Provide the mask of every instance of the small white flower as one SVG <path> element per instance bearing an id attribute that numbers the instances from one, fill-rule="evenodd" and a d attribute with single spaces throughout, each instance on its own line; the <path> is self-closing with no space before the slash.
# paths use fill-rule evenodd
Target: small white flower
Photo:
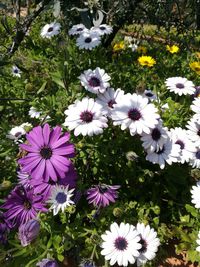
<path id="1" fill-rule="evenodd" d="M 198 234 L 198 240 L 197 238 L 196 242 L 198 245 L 196 249 L 196 251 L 200 252 L 200 230 Z"/>
<path id="2" fill-rule="evenodd" d="M 98 32 L 96 33 L 100 35 L 100 36 L 112 33 L 112 27 L 106 24 L 102 24 L 97 27 L 92 27 L 91 30 L 93 32 Z"/>
<path id="3" fill-rule="evenodd" d="M 161 121 L 159 121 L 158 125 L 157 125 L 152 129 L 151 130 L 149 134 L 143 133 L 141 136 L 142 145 L 146 151 L 147 149 L 152 152 L 154 151 L 158 151 L 163 147 L 164 143 L 166 143 L 169 137 L 168 134 L 167 128 L 163 127 Z"/>
<path id="4" fill-rule="evenodd" d="M 20 126 L 17 126 L 15 127 L 10 130 L 8 136 L 7 134 L 7 138 L 14 140 L 16 142 L 21 141 L 19 140 L 24 134 L 25 136 L 26 132 L 24 128 Z"/>
<path id="5" fill-rule="evenodd" d="M 161 106 L 161 110 L 164 111 L 168 109 L 169 109 L 169 107 L 168 103 L 166 103 Z"/>
<path id="6" fill-rule="evenodd" d="M 32 118 L 38 118 L 36 119 L 40 118 L 40 117 L 42 113 L 41 111 L 37 111 L 35 107 L 32 106 L 29 111 L 29 116 Z"/>
<path id="7" fill-rule="evenodd" d="M 102 249 L 101 254 L 105 256 L 105 259 L 110 261 L 110 266 L 114 265 L 117 261 L 118 266 L 128 266 L 129 263 L 134 265 L 136 258 L 140 255 L 139 251 L 142 247 L 143 246 L 139 243 L 140 239 L 140 238 L 137 231 L 136 232 L 135 227 L 127 223 L 128 224 L 121 223 L 119 227 L 117 223 L 112 223 L 110 227 L 110 231 L 106 231 L 105 234 L 101 235 L 101 237 L 103 241 L 101 245 Z"/>
<path id="8" fill-rule="evenodd" d="M 105 74 L 105 70 L 98 67 L 94 70 L 89 69 L 85 71 L 84 72 L 84 73 L 79 76 L 82 86 L 84 86 L 86 90 L 96 94 L 105 92 L 106 88 L 110 86 L 109 82 L 108 82 L 111 78 L 106 72 Z"/>
<path id="9" fill-rule="evenodd" d="M 158 99 L 157 98 L 156 94 L 152 91 L 150 90 L 149 90 L 145 90 L 143 94 L 143 96 L 148 98 L 150 101 Z"/>
<path id="10" fill-rule="evenodd" d="M 180 147 L 178 144 L 174 144 L 170 138 L 168 138 L 167 142 L 163 144 L 163 147 L 158 150 L 153 152 L 149 150 L 147 150 L 147 154 L 146 159 L 154 164 L 159 164 L 161 169 L 164 169 L 165 165 L 165 161 L 166 162 L 170 165 L 174 162 L 178 162 L 180 159 Z"/>
<path id="11" fill-rule="evenodd" d="M 41 37 L 45 38 L 49 38 L 48 39 L 54 36 L 59 34 L 60 28 L 61 27 L 60 23 L 53 22 L 49 24 L 47 24 L 42 28 L 41 32 L 40 36 L 41 34 Z"/>
<path id="12" fill-rule="evenodd" d="M 119 102 L 121 98 L 124 94 L 124 91 L 119 88 L 115 91 L 114 88 L 107 88 L 105 92 L 102 94 L 98 94 L 97 98 L 96 99 L 97 103 L 99 103 L 105 107 L 106 110 L 107 108 L 108 114 L 109 118 L 110 117 L 113 109 L 113 105 Z"/>
<path id="13" fill-rule="evenodd" d="M 94 48 L 98 46 L 101 42 L 100 36 L 95 32 L 90 32 L 90 31 L 88 32 L 84 32 L 81 34 L 80 35 L 77 39 L 76 44 L 79 48 L 80 49 L 92 50 Z"/>
<path id="14" fill-rule="evenodd" d="M 191 201 L 195 206 L 195 207 L 199 209 L 200 207 L 200 181 L 198 181 L 196 185 L 197 186 L 192 186 L 192 187 L 191 191 L 190 191 L 192 195 L 191 198 L 192 196 L 192 201 Z"/>
<path id="15" fill-rule="evenodd" d="M 191 164 L 193 168 L 200 168 L 200 147 L 197 147 L 193 153 L 193 156 L 190 160 L 190 166 Z"/>
<path id="16" fill-rule="evenodd" d="M 138 232 L 141 238 L 140 243 L 142 246 L 143 247 L 139 250 L 140 254 L 138 258 L 137 259 L 137 266 L 140 266 L 144 264 L 149 260 L 152 260 L 156 255 L 156 253 L 160 244 L 160 242 L 158 238 L 157 237 L 157 233 L 148 225 L 146 226 L 142 223 L 138 223 L 136 227 L 136 229 Z"/>
<path id="17" fill-rule="evenodd" d="M 168 78 L 165 82 L 167 89 L 171 90 L 169 91 L 174 93 L 179 95 L 179 96 L 183 95 L 187 95 L 187 94 L 191 95 L 195 93 L 196 90 L 194 85 L 192 81 L 187 80 L 186 78 L 180 77 L 170 77 L 172 78 Z"/>
<path id="18" fill-rule="evenodd" d="M 32 124 L 31 124 L 27 122 L 20 125 L 20 126 L 24 128 L 25 130 L 29 128 L 32 128 Z"/>
<path id="19" fill-rule="evenodd" d="M 188 130 L 187 129 L 188 137 L 192 142 L 194 142 L 195 147 L 200 147 L 200 120 L 197 119 L 196 116 L 193 116 L 186 126 Z"/>
<path id="20" fill-rule="evenodd" d="M 196 114 L 193 116 L 198 120 L 200 120 L 200 98 L 198 97 L 197 99 L 196 97 L 192 103 L 191 108 Z"/>
<path id="21" fill-rule="evenodd" d="M 182 129 L 182 128 L 177 127 L 174 129 L 170 129 L 171 135 L 171 137 L 174 143 L 179 145 L 181 150 L 180 153 L 180 161 L 182 164 L 186 162 L 190 162 L 188 161 L 193 158 L 193 154 L 196 150 L 194 144 L 189 140 L 187 130 Z"/>
<path id="22" fill-rule="evenodd" d="M 84 32 L 86 32 L 89 30 L 82 24 L 76 24 L 78 25 L 73 25 L 71 29 L 70 29 L 68 33 L 70 34 L 68 35 L 79 35 Z"/>
<path id="23" fill-rule="evenodd" d="M 52 204 L 50 208 L 48 209 L 53 210 L 53 214 L 54 216 L 57 215 L 60 210 L 63 212 L 65 211 L 66 207 L 71 205 L 75 203 L 71 200 L 72 195 L 73 197 L 72 191 L 73 193 L 74 189 L 69 190 L 69 186 L 68 185 L 66 186 L 61 185 L 57 185 L 52 189 L 51 194 L 51 196 L 47 203 Z"/>
<path id="24" fill-rule="evenodd" d="M 142 95 L 132 94 L 132 95 L 129 93 L 122 96 L 120 102 L 116 104 L 112 105 L 114 106 L 111 117 L 114 125 L 121 125 L 121 129 L 124 130 L 129 127 L 130 133 L 132 135 L 145 133 L 149 134 L 150 133 L 150 129 L 154 128 L 158 123 L 159 116 L 157 113 L 157 108 L 152 104 L 148 104 L 148 99 L 141 96 Z"/>
<path id="25" fill-rule="evenodd" d="M 91 136 L 102 133 L 104 128 L 108 127 L 107 122 L 107 117 L 106 119 L 107 112 L 102 105 L 101 105 L 91 98 L 86 97 L 81 100 L 82 101 L 77 100 L 74 104 L 70 105 L 66 111 L 64 112 L 67 117 L 63 125 L 68 126 L 69 130 L 73 130 L 74 128 L 74 135 L 77 136 L 81 134 L 84 136 L 88 135 Z"/>
<path id="26" fill-rule="evenodd" d="M 13 67 L 12 65 L 12 75 L 20 78 L 21 76 L 21 71 L 18 67 L 14 65 Z"/>
<path id="27" fill-rule="evenodd" d="M 138 45 L 136 44 L 131 44 L 127 47 L 131 48 L 132 52 L 136 52 L 138 48 Z"/>

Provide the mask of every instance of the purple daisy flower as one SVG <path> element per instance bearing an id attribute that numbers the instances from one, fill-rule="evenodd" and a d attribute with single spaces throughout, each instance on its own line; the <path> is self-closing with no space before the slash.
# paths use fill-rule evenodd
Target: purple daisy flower
<path id="1" fill-rule="evenodd" d="M 17 172 L 18 174 L 17 173 L 18 179 L 18 183 L 24 186 L 24 187 L 32 185 L 31 184 L 31 178 L 30 174 L 23 172 L 21 170 Z"/>
<path id="2" fill-rule="evenodd" d="M 33 128 L 26 136 L 29 144 L 21 144 L 20 147 L 29 153 L 25 157 L 18 160 L 19 163 L 22 167 L 22 171 L 30 173 L 31 177 L 35 179 L 39 179 L 43 178 L 47 182 L 50 178 L 56 182 L 58 177 L 65 178 L 65 173 L 69 170 L 69 166 L 72 162 L 67 158 L 74 157 L 74 145 L 69 143 L 70 133 L 61 134 L 61 127 L 57 126 L 51 130 L 49 125 L 45 124 L 43 127 L 39 126 Z"/>
<path id="3" fill-rule="evenodd" d="M 31 220 L 30 220 L 26 223 L 22 225 L 19 227 L 19 231 L 18 236 L 21 242 L 21 245 L 24 247 L 30 244 L 32 241 L 36 239 L 39 233 L 40 229 L 40 224 L 38 220 L 33 219 Z"/>
<path id="4" fill-rule="evenodd" d="M 4 216 L 11 227 L 18 227 L 23 224 L 32 219 L 36 218 L 38 212 L 45 212 L 49 210 L 44 207 L 43 201 L 43 197 L 41 196 L 35 195 L 33 188 L 29 187 L 24 188 L 23 186 L 17 186 L 13 190 L 8 197 L 6 201 L 6 202 L 0 207 L 5 209 L 8 210 L 4 212 Z"/>
<path id="5" fill-rule="evenodd" d="M 109 186 L 110 185 L 100 184 L 102 185 L 97 185 L 87 190 L 87 199 L 90 205 L 92 203 L 95 205 L 93 206 L 104 207 L 110 204 L 110 202 L 113 202 L 114 204 L 116 197 L 117 199 L 118 195 L 117 189 L 121 188 L 120 187 L 119 185 Z"/>
<path id="6" fill-rule="evenodd" d="M 58 184 L 58 185 L 62 185 L 67 186 L 68 184 L 70 188 L 74 188 L 76 185 L 77 173 L 72 163 L 69 165 L 69 169 L 64 178 L 58 178 L 57 182 L 51 180 L 47 181 L 42 180 L 38 179 L 32 179 L 31 181 L 31 185 L 33 186 L 35 194 L 40 194 L 43 196 L 43 200 L 47 200 L 51 195 L 51 192 L 54 187 Z"/>

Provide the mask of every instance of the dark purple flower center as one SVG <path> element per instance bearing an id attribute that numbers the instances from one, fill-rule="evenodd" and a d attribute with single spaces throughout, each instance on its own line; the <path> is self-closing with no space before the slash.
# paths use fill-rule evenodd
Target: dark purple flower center
<path id="1" fill-rule="evenodd" d="M 49 147 L 45 147 L 47 146 L 43 147 L 40 151 L 40 156 L 41 154 L 42 158 L 46 159 L 50 159 L 52 155 L 52 149 Z"/>
<path id="2" fill-rule="evenodd" d="M 148 97 L 152 97 L 154 94 L 150 92 L 148 92 L 144 94 Z"/>
<path id="3" fill-rule="evenodd" d="M 154 128 L 152 131 L 151 135 L 153 140 L 158 141 L 160 139 L 161 135 L 161 133 L 159 129 L 158 128 Z"/>
<path id="4" fill-rule="evenodd" d="M 24 201 L 23 205 L 25 209 L 26 210 L 30 210 L 31 208 L 31 203 L 27 200 L 25 201 Z"/>
<path id="5" fill-rule="evenodd" d="M 67 197 L 65 193 L 63 192 L 59 192 L 56 196 L 56 198 L 55 198 L 58 203 L 61 204 L 65 203 L 67 199 Z"/>
<path id="6" fill-rule="evenodd" d="M 78 32 L 83 31 L 83 28 L 79 27 L 81 28 L 77 28 L 77 30 Z"/>
<path id="7" fill-rule="evenodd" d="M 16 67 L 14 70 L 14 74 L 15 72 L 17 74 L 19 71 Z"/>
<path id="8" fill-rule="evenodd" d="M 148 245 L 145 239 L 141 238 L 141 240 L 139 242 L 142 246 L 139 250 L 140 253 L 145 253 L 147 249 L 147 245 Z"/>
<path id="9" fill-rule="evenodd" d="M 53 27 L 50 27 L 48 30 L 48 32 L 52 32 L 53 31 Z"/>
<path id="10" fill-rule="evenodd" d="M 91 37 L 87 37 L 85 40 L 85 43 L 89 43 L 93 40 L 92 39 Z"/>
<path id="11" fill-rule="evenodd" d="M 113 108 L 113 104 L 116 104 L 115 100 L 113 99 L 108 102 L 108 106 L 111 108 Z"/>
<path id="12" fill-rule="evenodd" d="M 200 151 L 199 149 L 196 153 L 196 158 L 199 159 L 200 159 Z"/>
<path id="13" fill-rule="evenodd" d="M 161 149 L 160 147 L 159 149 L 156 153 L 159 155 L 163 153 L 164 153 L 165 149 L 164 145 Z"/>
<path id="14" fill-rule="evenodd" d="M 134 108 L 130 110 L 129 109 L 128 116 L 131 120 L 135 121 L 139 120 L 142 116 L 141 113 L 136 109 Z"/>
<path id="15" fill-rule="evenodd" d="M 200 137 L 200 128 L 197 133 L 197 135 L 199 135 Z"/>
<path id="16" fill-rule="evenodd" d="M 115 240 L 114 245 L 117 250 L 123 251 L 127 248 L 128 244 L 127 240 L 123 237 L 119 237 Z"/>
<path id="17" fill-rule="evenodd" d="M 107 187 L 102 185 L 103 186 L 99 186 L 99 192 L 102 194 L 106 193 L 108 190 L 108 188 Z"/>
<path id="18" fill-rule="evenodd" d="M 15 132 L 15 137 L 19 137 L 22 133 L 21 132 L 17 132 L 16 134 Z"/>
<path id="19" fill-rule="evenodd" d="M 104 30 L 106 30 L 106 27 L 104 26 L 100 26 L 99 29 L 103 31 Z"/>
<path id="20" fill-rule="evenodd" d="M 183 150 L 185 146 L 184 142 L 180 140 L 178 140 L 174 143 L 180 145 L 180 149 Z"/>
<path id="21" fill-rule="evenodd" d="M 177 83 L 176 86 L 178 89 L 183 89 L 185 87 L 184 84 L 180 83 Z"/>
<path id="22" fill-rule="evenodd" d="M 101 84 L 99 79 L 96 77 L 91 77 L 91 78 L 88 82 L 90 86 L 95 87 L 100 86 L 100 84 Z"/>
<path id="23" fill-rule="evenodd" d="M 81 113 L 80 118 L 83 122 L 90 123 L 93 119 L 93 114 L 92 113 L 88 111 L 85 111 Z"/>

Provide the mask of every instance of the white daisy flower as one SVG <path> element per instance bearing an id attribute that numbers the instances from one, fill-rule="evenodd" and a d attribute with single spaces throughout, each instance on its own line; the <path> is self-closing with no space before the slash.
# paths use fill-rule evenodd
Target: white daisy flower
<path id="1" fill-rule="evenodd" d="M 169 137 L 168 134 L 167 128 L 162 126 L 162 122 L 160 120 L 159 123 L 152 129 L 151 129 L 149 134 L 143 133 L 141 136 L 142 145 L 146 151 L 147 149 L 152 152 L 154 151 L 158 151 L 163 147 L 164 143 L 166 143 Z"/>
<path id="2" fill-rule="evenodd" d="M 193 116 L 186 126 L 188 130 L 187 129 L 188 137 L 192 142 L 194 142 L 195 147 L 200 147 L 200 120 L 199 120 L 194 116 Z"/>
<path id="3" fill-rule="evenodd" d="M 179 127 L 174 128 L 176 129 L 170 129 L 171 137 L 174 143 L 179 145 L 181 150 L 180 153 L 180 161 L 182 164 L 186 162 L 190 162 L 188 161 L 193 158 L 193 154 L 196 150 L 194 144 L 189 140 L 187 130 L 185 130 Z"/>
<path id="4" fill-rule="evenodd" d="M 138 232 L 141 238 L 140 243 L 142 246 L 143 247 L 139 250 L 140 254 L 138 258 L 137 256 L 137 266 L 140 266 L 144 264 L 149 260 L 152 260 L 156 255 L 156 253 L 160 244 L 160 242 L 158 238 L 157 237 L 157 232 L 153 231 L 155 230 L 149 227 L 151 226 L 147 225 L 146 227 L 143 223 L 138 223 L 136 227 L 136 229 Z"/>
<path id="5" fill-rule="evenodd" d="M 119 227 L 117 223 L 112 223 L 110 227 L 110 231 L 106 231 L 105 234 L 101 235 L 101 237 L 103 240 L 101 246 L 103 249 L 100 253 L 105 256 L 105 259 L 110 261 L 110 266 L 114 265 L 117 261 L 118 266 L 128 266 L 129 263 L 134 264 L 136 258 L 140 255 L 139 251 L 142 247 L 143 246 L 139 243 L 140 239 L 140 238 L 137 231 L 136 232 L 135 227 L 127 223 L 128 224 L 121 223 Z"/>
<path id="6" fill-rule="evenodd" d="M 187 94 L 191 95 L 195 93 L 196 89 L 195 90 L 195 86 L 192 81 L 187 80 L 186 78 L 180 77 L 173 77 L 166 79 L 165 83 L 168 90 L 169 88 L 170 92 L 174 92 L 174 93 L 179 95 L 179 96 L 183 95 L 187 95 Z"/>
<path id="7" fill-rule="evenodd" d="M 159 115 L 155 112 L 157 112 L 157 108 L 152 104 L 148 104 L 148 99 L 141 96 L 142 95 L 132 94 L 132 95 L 129 93 L 122 96 L 120 102 L 116 104 L 112 105 L 114 106 L 111 117 L 114 125 L 121 125 L 121 129 L 124 130 L 129 127 L 130 133 L 132 135 L 146 133 L 150 133 L 150 129 L 154 128 L 158 123 Z"/>
<path id="8" fill-rule="evenodd" d="M 174 162 L 178 162 L 180 159 L 180 147 L 178 144 L 174 144 L 170 138 L 168 138 L 168 140 L 163 145 L 163 147 L 158 150 L 153 152 L 149 150 L 147 150 L 147 154 L 146 159 L 154 164 L 159 164 L 161 169 L 164 169 L 165 165 L 165 161 L 166 162 L 170 165 Z"/>
<path id="9" fill-rule="evenodd" d="M 32 124 L 31 124 L 27 122 L 22 124 L 19 126 L 25 129 L 25 130 L 28 129 L 32 128 L 33 127 Z M 26 130 L 26 132 L 27 132 L 27 131 Z"/>
<path id="10" fill-rule="evenodd" d="M 100 134 L 103 132 L 103 128 L 104 128 L 108 127 L 107 122 L 107 117 L 106 119 L 107 112 L 102 105 L 101 105 L 91 98 L 86 97 L 81 100 L 82 101 L 77 100 L 74 104 L 70 105 L 66 111 L 64 112 L 67 116 L 63 125 L 68 127 L 70 131 L 71 130 L 74 130 L 74 135 L 77 136 L 81 134 L 84 136 L 88 135 L 91 136 L 95 135 Z"/>
<path id="11" fill-rule="evenodd" d="M 200 98 L 198 97 L 197 99 L 196 97 L 192 103 L 191 108 L 196 114 L 193 116 L 198 120 L 200 120 Z"/>
<path id="12" fill-rule="evenodd" d="M 20 78 L 21 76 L 21 71 L 18 67 L 14 65 L 13 67 L 12 65 L 12 75 Z"/>
<path id="13" fill-rule="evenodd" d="M 60 210 L 63 212 L 65 211 L 66 207 L 71 205 L 75 203 L 71 200 L 72 195 L 73 197 L 72 191 L 73 193 L 74 189 L 69 190 L 69 186 L 68 185 L 66 186 L 60 185 L 56 185 L 53 189 L 52 187 L 51 195 L 50 199 L 46 202 L 53 205 L 48 209 L 53 210 L 53 214 L 54 216 L 57 215 Z"/>
<path id="14" fill-rule="evenodd" d="M 87 32 L 89 30 L 84 26 L 86 25 L 80 24 L 76 24 L 78 25 L 73 25 L 71 29 L 69 30 L 68 34 L 71 35 L 79 35 L 83 33 L 83 32 Z"/>
<path id="15" fill-rule="evenodd" d="M 84 73 L 79 76 L 82 86 L 84 86 L 85 89 L 91 92 L 96 94 L 100 93 L 104 93 L 106 90 L 106 88 L 110 86 L 109 82 L 108 82 L 111 78 L 106 72 L 105 74 L 105 70 L 98 67 L 94 70 L 89 69 L 85 71 L 84 72 Z"/>
<path id="16" fill-rule="evenodd" d="M 32 118 L 38 118 L 36 119 L 40 118 L 40 117 L 42 113 L 41 111 L 37 111 L 35 107 L 32 106 L 29 111 L 29 116 Z"/>
<path id="17" fill-rule="evenodd" d="M 199 180 L 196 184 L 196 186 L 192 186 L 192 188 L 190 192 L 191 192 L 192 196 L 191 195 L 192 199 L 191 202 L 196 206 L 194 207 L 200 209 L 200 182 Z"/>
<path id="18" fill-rule="evenodd" d="M 157 98 L 156 94 L 154 94 L 154 92 L 150 90 L 145 90 L 143 94 L 144 97 L 146 97 L 151 101 L 158 99 Z"/>
<path id="19" fill-rule="evenodd" d="M 197 147 L 193 153 L 193 156 L 190 160 L 190 166 L 191 164 L 193 168 L 200 168 L 200 147 Z"/>
<path id="20" fill-rule="evenodd" d="M 197 238 L 196 242 L 198 245 L 196 249 L 196 251 L 200 252 L 200 230 L 198 234 L 198 240 Z"/>
<path id="21" fill-rule="evenodd" d="M 15 141 L 16 142 L 21 141 L 19 140 L 23 135 L 27 134 L 26 133 L 25 129 L 21 126 L 17 126 L 11 129 L 6 137 Z"/>
<path id="22" fill-rule="evenodd" d="M 107 108 L 108 114 L 109 118 L 110 117 L 113 109 L 113 105 L 119 102 L 121 98 L 124 94 L 124 91 L 119 88 L 115 91 L 114 88 L 107 88 L 105 92 L 102 94 L 98 94 L 97 98 L 96 99 L 97 103 L 99 103 L 105 107 L 106 110 Z"/>
<path id="23" fill-rule="evenodd" d="M 60 28 L 61 27 L 60 23 L 53 22 L 49 24 L 47 24 L 42 28 L 41 32 L 40 36 L 41 34 L 41 37 L 45 38 L 49 38 L 48 39 L 54 36 L 59 34 Z"/>
<path id="24" fill-rule="evenodd" d="M 80 35 L 77 39 L 76 44 L 79 48 L 80 49 L 84 49 L 91 50 L 96 47 L 99 46 L 99 45 L 101 42 L 100 36 L 95 32 L 93 32 L 87 31 L 89 32 L 84 32 L 81 34 Z"/>
<path id="25" fill-rule="evenodd" d="M 102 24 L 97 27 L 92 27 L 91 30 L 93 32 L 97 32 L 100 36 L 112 33 L 112 27 L 106 24 Z"/>

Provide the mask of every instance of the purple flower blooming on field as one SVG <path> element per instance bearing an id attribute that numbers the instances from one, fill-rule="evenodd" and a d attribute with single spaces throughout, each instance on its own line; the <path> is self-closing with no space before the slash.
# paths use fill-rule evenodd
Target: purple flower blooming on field
<path id="1" fill-rule="evenodd" d="M 33 219 L 31 220 L 30 220 L 26 223 L 20 226 L 19 228 L 19 232 L 18 236 L 21 242 L 21 245 L 24 247 L 28 245 L 35 239 L 36 239 L 39 233 L 40 229 L 40 224 L 38 220 Z"/>
<path id="2" fill-rule="evenodd" d="M 43 127 L 39 126 L 32 129 L 26 136 L 28 144 L 21 144 L 20 147 L 29 153 L 18 161 L 21 166 L 22 171 L 30 173 L 31 177 L 35 179 L 43 179 L 48 182 L 50 178 L 54 181 L 57 181 L 58 177 L 65 178 L 65 174 L 69 169 L 71 162 L 68 158 L 73 157 L 74 155 L 74 145 L 68 142 L 70 137 L 69 133 L 61 134 L 61 127 L 57 126 L 51 130 L 47 122 Z"/>
<path id="3" fill-rule="evenodd" d="M 110 204 L 110 202 L 113 202 L 114 204 L 116 197 L 117 199 L 118 195 L 117 189 L 121 188 L 120 187 L 119 185 L 109 186 L 110 185 L 100 184 L 102 185 L 97 185 L 87 190 L 87 199 L 90 205 L 92 202 L 94 206 L 100 207 L 104 207 Z"/>
<path id="4" fill-rule="evenodd" d="M 22 225 L 32 219 L 36 218 L 38 212 L 46 212 L 47 210 L 42 202 L 43 201 L 43 197 L 34 194 L 34 190 L 32 188 L 28 187 L 24 188 L 23 186 L 18 186 L 14 188 L 14 189 L 10 194 L 5 202 L 1 207 L 2 208 L 8 210 L 4 212 L 4 216 L 11 227 L 18 227 Z"/>
<path id="5" fill-rule="evenodd" d="M 54 260 L 52 259 L 43 259 L 43 260 L 37 263 L 36 266 L 41 267 L 59 267 L 58 263 Z"/>

